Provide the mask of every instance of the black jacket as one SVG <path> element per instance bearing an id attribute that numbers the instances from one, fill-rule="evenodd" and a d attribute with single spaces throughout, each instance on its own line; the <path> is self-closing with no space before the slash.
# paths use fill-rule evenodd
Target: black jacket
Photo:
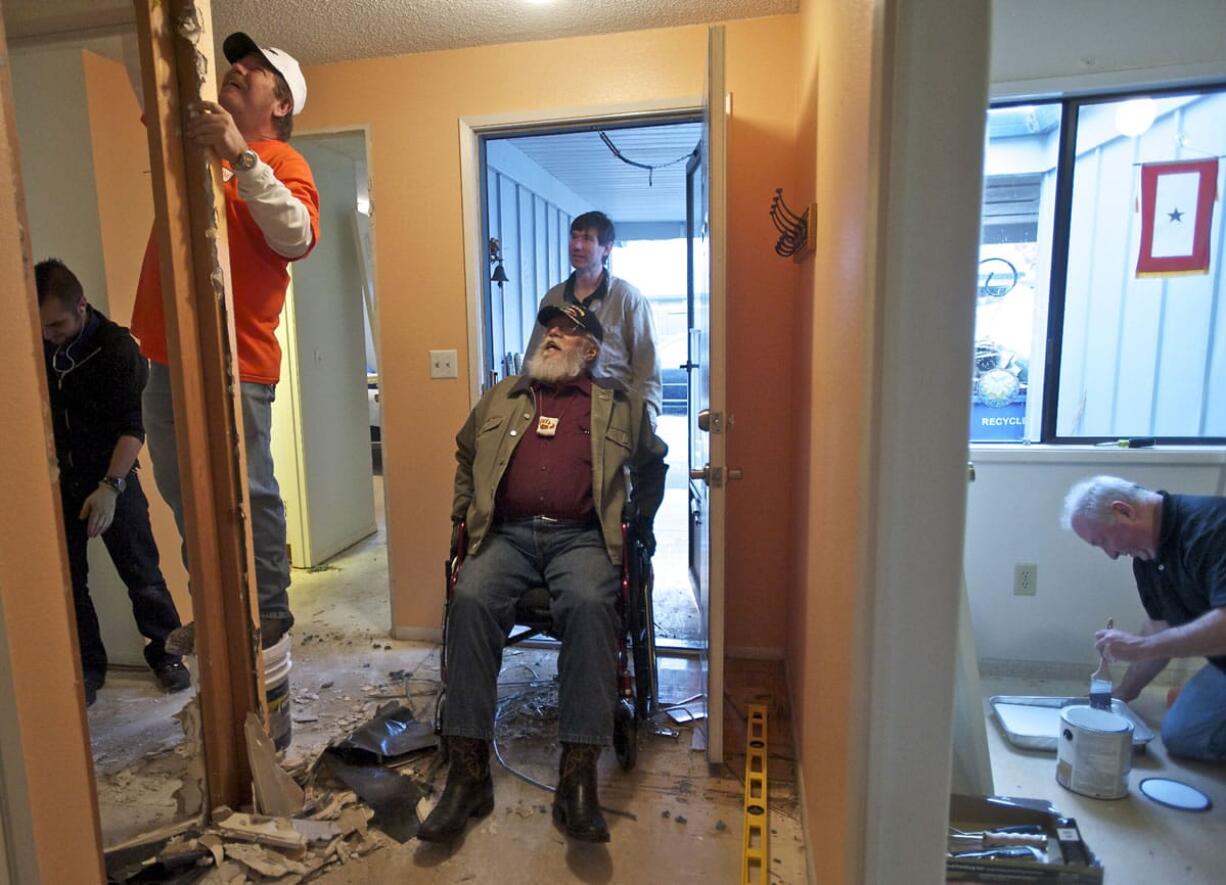
<path id="1" fill-rule="evenodd" d="M 76 339 L 59 347 L 43 342 L 57 456 L 61 472 L 68 478 L 92 485 L 104 477 L 119 436 L 128 435 L 144 441 L 141 396 L 149 374 L 148 365 L 127 329 L 111 321 L 100 312 L 89 306 L 84 328 Z"/>

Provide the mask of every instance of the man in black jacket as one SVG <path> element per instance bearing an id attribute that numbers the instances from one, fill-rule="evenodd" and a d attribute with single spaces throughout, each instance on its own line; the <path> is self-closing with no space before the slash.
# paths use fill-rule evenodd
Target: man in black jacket
<path id="1" fill-rule="evenodd" d="M 148 366 L 128 331 L 87 304 L 79 279 L 60 261 L 51 258 L 36 265 L 35 273 L 60 483 L 67 545 L 87 706 L 92 704 L 106 677 L 107 660 L 96 613 L 89 595 L 87 547 L 89 538 L 101 536 L 119 575 L 127 586 L 138 630 L 148 641 L 143 653 L 162 687 L 171 692 L 187 689 L 191 680 L 179 657 L 166 653 L 165 638 L 181 622 L 160 570 L 158 553 L 149 521 L 148 506 L 134 466 L 144 440 L 140 397 L 148 376 Z"/>

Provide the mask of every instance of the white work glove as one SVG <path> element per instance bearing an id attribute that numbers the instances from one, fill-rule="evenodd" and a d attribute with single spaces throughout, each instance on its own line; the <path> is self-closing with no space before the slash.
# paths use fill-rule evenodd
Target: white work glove
<path id="1" fill-rule="evenodd" d="M 87 527 L 87 536 L 91 538 L 96 537 L 105 532 L 112 524 L 115 512 L 118 494 L 116 490 L 106 485 L 100 485 L 85 501 L 78 518 L 82 520 L 88 520 Z"/>

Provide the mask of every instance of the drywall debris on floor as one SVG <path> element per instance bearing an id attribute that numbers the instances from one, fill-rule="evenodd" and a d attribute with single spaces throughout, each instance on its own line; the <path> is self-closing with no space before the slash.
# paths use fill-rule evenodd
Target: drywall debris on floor
<path id="1" fill-rule="evenodd" d="M 276 882 L 288 885 L 310 881 L 330 868 L 374 851 L 386 842 L 382 834 L 368 826 L 374 811 L 360 804 L 354 793 L 312 789 L 300 812 L 294 816 L 266 816 L 217 808 L 208 826 L 195 828 L 151 848 L 148 858 L 108 858 L 108 877 L 111 882 L 220 883 Z"/>

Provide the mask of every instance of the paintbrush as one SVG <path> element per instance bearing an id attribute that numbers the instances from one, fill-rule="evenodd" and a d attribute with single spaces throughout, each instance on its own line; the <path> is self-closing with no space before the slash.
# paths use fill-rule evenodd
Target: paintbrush
<path id="1" fill-rule="evenodd" d="M 1091 707 L 1106 710 L 1112 710 L 1112 682 L 1110 670 L 1104 656 L 1100 654 L 1100 664 L 1091 676 L 1089 695 L 1089 703 Z M 1113 629 L 1113 618 L 1108 618 L 1106 626 L 1108 630 Z"/>

